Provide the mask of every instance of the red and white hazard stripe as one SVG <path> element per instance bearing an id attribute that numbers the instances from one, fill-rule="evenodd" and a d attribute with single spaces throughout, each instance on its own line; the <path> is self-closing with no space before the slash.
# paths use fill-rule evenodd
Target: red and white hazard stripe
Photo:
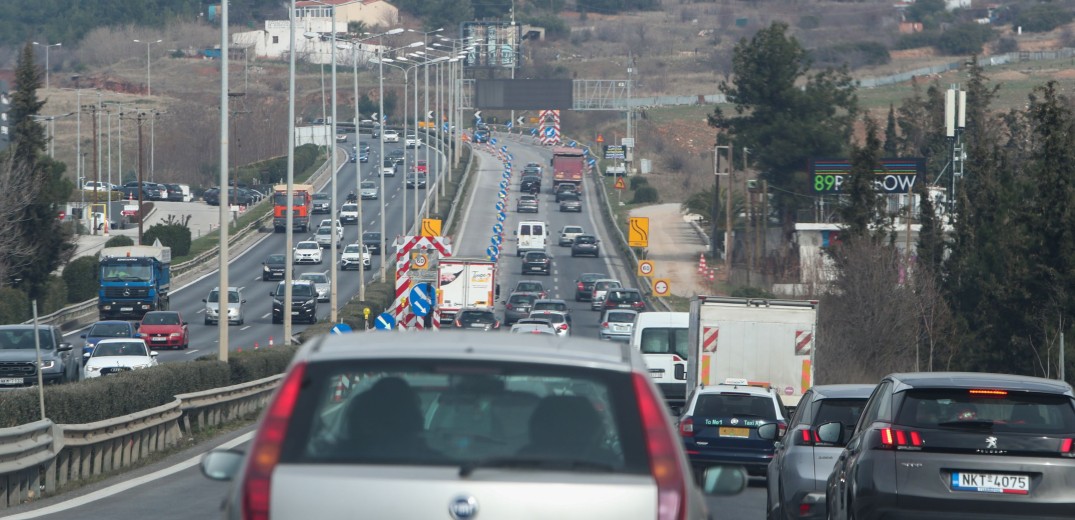
<path id="1" fill-rule="evenodd" d="M 712 353 L 716 352 L 718 344 L 719 328 L 717 327 L 703 327 L 702 343 L 703 351 Z"/>
<path id="2" fill-rule="evenodd" d="M 795 347 L 795 355 L 808 355 L 812 352 L 813 332 L 809 330 L 796 330 Z"/>

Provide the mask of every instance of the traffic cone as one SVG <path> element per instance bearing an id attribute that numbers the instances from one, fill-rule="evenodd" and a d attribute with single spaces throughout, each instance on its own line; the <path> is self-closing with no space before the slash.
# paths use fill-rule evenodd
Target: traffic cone
<path id="1" fill-rule="evenodd" d="M 698 269 L 699 274 L 704 274 L 706 270 L 706 262 L 705 258 L 704 253 L 700 253 L 700 258 L 699 262 Z"/>
<path id="2" fill-rule="evenodd" d="M 274 344 L 274 340 L 273 336 L 270 336 L 269 341 L 269 347 L 272 347 Z"/>
<path id="3" fill-rule="evenodd" d="M 346 388 L 344 384 L 344 380 L 345 379 L 341 378 L 336 386 L 333 397 L 333 402 L 342 402 Z"/>
<path id="4" fill-rule="evenodd" d="M 710 269 L 708 272 L 708 280 L 711 282 L 715 281 L 715 269 Z"/>
<path id="5" fill-rule="evenodd" d="M 258 350 L 259 349 L 259 345 L 258 342 L 255 342 L 254 348 L 256 349 L 254 350 Z"/>

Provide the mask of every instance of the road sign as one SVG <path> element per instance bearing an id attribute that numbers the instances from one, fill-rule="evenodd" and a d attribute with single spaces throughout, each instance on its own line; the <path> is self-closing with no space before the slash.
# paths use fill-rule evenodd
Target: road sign
<path id="1" fill-rule="evenodd" d="M 605 145 L 603 148 L 604 159 L 608 160 L 617 159 L 621 159 L 621 160 L 626 158 L 626 148 L 620 145 Z"/>
<path id="2" fill-rule="evenodd" d="M 494 136 L 493 138 L 490 138 L 490 144 L 493 145 L 497 144 L 497 140 Z"/>
<path id="3" fill-rule="evenodd" d="M 546 127 L 546 128 L 544 133 L 546 138 L 551 138 L 549 139 L 555 138 L 556 132 L 555 128 L 550 126 L 551 127 Z"/>
<path id="4" fill-rule="evenodd" d="M 436 299 L 435 289 L 431 284 L 425 283 L 414 285 L 410 292 L 410 307 L 413 314 L 420 317 L 428 315 L 432 308 L 432 302 Z"/>
<path id="5" fill-rule="evenodd" d="M 353 332 L 352 331 L 351 327 L 345 323 L 338 323 L 331 329 L 330 334 L 341 334 Z"/>
<path id="6" fill-rule="evenodd" d="M 653 293 L 655 296 L 662 297 L 669 295 L 670 291 L 670 282 L 666 279 L 655 279 L 653 282 Z"/>
<path id="7" fill-rule="evenodd" d="M 506 219 L 506 215 L 504 211 L 502 211 L 498 213 L 497 218 L 498 222 L 504 222 Z"/>
<path id="8" fill-rule="evenodd" d="M 654 263 L 649 260 L 643 260 L 638 262 L 637 272 L 639 276 L 652 276 L 654 271 Z"/>
<path id="9" fill-rule="evenodd" d="M 426 119 L 432 119 L 433 117 L 433 111 L 428 111 L 426 115 Z"/>
<path id="10" fill-rule="evenodd" d="M 371 311 L 369 307 L 364 307 L 363 312 L 363 314 L 364 318 L 368 320 Z"/>
<path id="11" fill-rule="evenodd" d="M 604 141 L 603 135 L 599 134 L 597 137 L 596 142 L 599 144 L 603 143 Z"/>
<path id="12" fill-rule="evenodd" d="M 521 116 L 517 118 L 516 122 L 520 125 L 524 124 L 524 122 L 525 118 Z"/>
<path id="13" fill-rule="evenodd" d="M 422 219 L 422 231 L 421 235 L 429 237 L 441 235 L 442 223 L 441 219 Z"/>
<path id="14" fill-rule="evenodd" d="M 498 200 L 496 203 L 495 207 L 498 212 L 503 210 L 505 206 L 504 202 Z"/>
<path id="15" fill-rule="evenodd" d="M 426 254 L 416 252 L 412 252 L 411 265 L 412 269 L 428 269 L 430 265 L 429 256 Z"/>
<path id="16" fill-rule="evenodd" d="M 486 249 L 486 254 L 491 261 L 497 261 L 499 252 L 498 248 L 495 246 L 491 246 Z"/>
<path id="17" fill-rule="evenodd" d="M 375 320 L 375 329 L 380 330 L 390 330 L 394 329 L 395 324 L 395 320 L 393 315 L 389 312 L 384 312 L 378 316 Z"/>
<path id="18" fill-rule="evenodd" d="M 645 217 L 631 217 L 629 220 L 629 238 L 628 236 L 629 247 L 648 247 L 649 219 Z M 617 182 L 622 181 L 620 177 Z"/>
<path id="19" fill-rule="evenodd" d="M 502 243 L 502 239 L 499 234 L 491 236 L 491 241 L 493 245 L 498 246 Z"/>
<path id="20" fill-rule="evenodd" d="M 626 185 L 625 181 L 623 177 L 617 177 L 615 184 L 615 189 L 620 190 L 624 190 L 626 189 Z"/>
<path id="21" fill-rule="evenodd" d="M 499 234 L 503 232 L 503 225 L 500 223 L 495 223 L 493 226 L 493 232 Z"/>
<path id="22" fill-rule="evenodd" d="M 509 181 L 506 179 L 502 179 L 504 180 L 501 180 L 499 185 L 500 189 L 504 190 L 508 187 Z"/>
<path id="23" fill-rule="evenodd" d="M 577 147 L 577 142 L 575 141 L 571 141 L 568 146 L 573 148 L 576 147 Z"/>

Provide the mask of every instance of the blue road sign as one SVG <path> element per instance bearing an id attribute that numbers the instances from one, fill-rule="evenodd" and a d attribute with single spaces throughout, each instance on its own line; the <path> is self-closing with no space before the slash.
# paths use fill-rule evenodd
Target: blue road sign
<path id="1" fill-rule="evenodd" d="M 575 147 L 577 146 L 577 142 L 575 141 L 571 141 L 569 145 L 571 147 Z"/>
<path id="2" fill-rule="evenodd" d="M 504 212 L 502 210 L 500 213 L 499 211 L 497 218 L 498 222 L 503 222 L 506 220 L 506 216 Z"/>
<path id="3" fill-rule="evenodd" d="M 506 124 L 506 128 L 510 131 L 513 127 L 513 121 L 509 120 Z"/>
<path id="4" fill-rule="evenodd" d="M 393 315 L 388 312 L 384 312 L 377 317 L 374 322 L 376 330 L 390 330 L 394 329 L 395 324 L 395 320 Z"/>
<path id="5" fill-rule="evenodd" d="M 590 155 L 590 151 L 589 148 L 585 148 L 584 147 L 583 152 L 585 156 L 589 156 Z"/>
<path id="6" fill-rule="evenodd" d="M 509 161 L 508 163 L 510 168 L 510 161 L 514 160 L 513 159 L 513 154 L 508 153 L 507 157 Z"/>
<path id="7" fill-rule="evenodd" d="M 420 317 L 428 315 L 432 308 L 432 303 L 436 296 L 436 290 L 431 284 L 425 283 L 420 283 L 411 288 L 409 295 L 410 306 L 412 313 Z"/>
<path id="8" fill-rule="evenodd" d="M 502 179 L 500 182 L 499 187 L 502 189 L 506 189 L 508 186 L 509 181 L 506 179 Z"/>
<path id="9" fill-rule="evenodd" d="M 588 160 L 588 164 L 591 166 L 593 166 L 596 164 L 596 160 L 592 158 Z"/>
<path id="10" fill-rule="evenodd" d="M 493 226 L 493 232 L 498 234 L 502 233 L 503 229 L 503 225 L 499 223 L 495 223 Z"/>
<path id="11" fill-rule="evenodd" d="M 330 330 L 331 334 L 340 334 L 353 332 L 352 331 L 351 327 L 345 323 L 338 323 Z"/>
<path id="12" fill-rule="evenodd" d="M 505 171 L 502 176 L 505 179 L 510 179 L 511 175 L 511 172 L 509 171 Z"/>
<path id="13" fill-rule="evenodd" d="M 492 236 L 491 241 L 493 245 L 498 246 L 502 243 L 502 239 L 499 234 L 497 234 Z"/>
<path id="14" fill-rule="evenodd" d="M 507 149 L 506 145 L 500 148 L 500 151 L 504 153 L 507 153 Z"/>
<path id="15" fill-rule="evenodd" d="M 497 201 L 496 205 L 496 209 L 498 212 L 503 210 L 505 206 L 503 201 Z"/>
<path id="16" fill-rule="evenodd" d="M 486 253 L 490 260 L 495 262 L 498 258 L 499 252 L 498 248 L 495 246 L 489 246 L 486 251 Z"/>
<path id="17" fill-rule="evenodd" d="M 507 193 L 505 189 L 501 189 L 498 194 L 500 198 L 505 198 L 507 197 Z"/>
<path id="18" fill-rule="evenodd" d="M 556 134 L 556 132 L 555 128 L 550 126 L 551 127 L 546 127 L 544 133 L 546 138 L 555 138 Z"/>
<path id="19" fill-rule="evenodd" d="M 431 308 L 430 304 L 427 303 L 420 300 L 412 300 L 410 303 L 411 312 L 415 315 L 419 317 L 424 317 L 429 314 Z"/>
<path id="20" fill-rule="evenodd" d="M 538 132 L 538 130 L 535 126 L 535 128 L 532 128 L 530 132 L 531 135 L 536 136 Z"/>
<path id="21" fill-rule="evenodd" d="M 490 138 L 490 144 L 494 145 L 497 144 L 497 140 L 495 137 L 491 137 L 493 138 Z"/>

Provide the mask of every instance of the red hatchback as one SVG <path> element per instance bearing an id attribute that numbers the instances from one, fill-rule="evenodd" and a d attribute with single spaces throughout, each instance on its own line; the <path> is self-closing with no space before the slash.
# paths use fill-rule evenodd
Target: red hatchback
<path id="1" fill-rule="evenodd" d="M 157 349 L 167 347 L 185 349 L 189 347 L 189 336 L 188 323 L 182 319 L 181 314 L 176 311 L 152 311 L 145 314 L 138 328 L 139 336 L 144 339 L 151 349 Z"/>

